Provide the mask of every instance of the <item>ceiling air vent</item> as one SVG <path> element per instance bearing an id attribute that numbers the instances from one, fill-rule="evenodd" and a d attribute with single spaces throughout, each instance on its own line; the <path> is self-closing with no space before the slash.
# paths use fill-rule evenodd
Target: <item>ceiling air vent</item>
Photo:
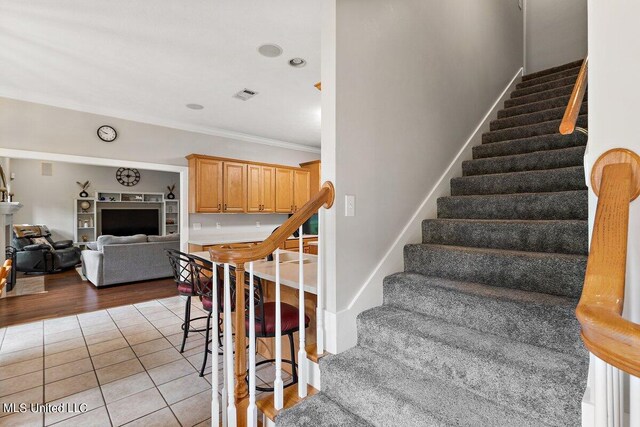
<path id="1" fill-rule="evenodd" d="M 242 91 L 235 93 L 234 97 L 239 99 L 245 101 L 257 95 L 257 92 L 244 88 Z"/>

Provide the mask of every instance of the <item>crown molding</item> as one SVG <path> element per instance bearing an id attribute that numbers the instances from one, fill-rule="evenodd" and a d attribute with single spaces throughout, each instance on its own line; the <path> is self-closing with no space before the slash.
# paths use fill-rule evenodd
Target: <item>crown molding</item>
<path id="1" fill-rule="evenodd" d="M 157 117 L 120 111 L 113 109 L 85 105 L 42 95 L 26 95 L 2 88 L 0 92 L 0 97 L 49 106 L 125 120 L 186 131 L 231 139 L 281 148 L 319 154 L 321 148 L 292 142 L 279 140 L 213 127 L 199 126 L 183 122 L 163 119 Z"/>

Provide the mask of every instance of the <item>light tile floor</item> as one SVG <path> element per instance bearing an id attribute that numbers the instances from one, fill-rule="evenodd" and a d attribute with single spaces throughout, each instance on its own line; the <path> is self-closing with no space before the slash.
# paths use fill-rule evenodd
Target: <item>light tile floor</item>
<path id="1" fill-rule="evenodd" d="M 211 367 L 210 356 L 204 378 L 199 377 L 204 348 L 204 334 L 191 333 L 183 354 L 179 353 L 182 337 L 181 326 L 185 300 L 179 296 L 170 298 L 4 328 L 0 329 L 0 426 L 151 426 L 211 426 Z M 53 413 L 8 413 L 4 403 L 65 404 L 86 405 L 86 412 L 68 411 Z M 258 386 L 273 378 L 273 367 L 267 363 L 258 370 Z M 205 315 L 196 299 L 192 304 L 192 318 Z M 222 382 L 222 358 L 220 358 L 218 381 Z M 204 320 L 191 323 L 195 328 L 204 326 Z"/>

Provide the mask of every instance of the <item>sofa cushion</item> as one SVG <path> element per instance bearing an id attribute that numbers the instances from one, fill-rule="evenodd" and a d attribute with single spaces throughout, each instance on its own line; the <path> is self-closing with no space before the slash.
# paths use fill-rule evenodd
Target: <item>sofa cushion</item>
<path id="1" fill-rule="evenodd" d="M 147 243 L 147 236 L 143 234 L 139 234 L 131 236 L 123 236 L 103 235 L 98 237 L 97 242 L 97 250 L 102 251 L 103 247 L 109 245 L 115 245 L 139 243 Z"/>
<path id="2" fill-rule="evenodd" d="M 180 234 L 178 233 L 173 233 L 175 234 L 170 234 L 162 236 L 148 236 L 148 242 L 160 242 L 179 241 L 180 239 Z"/>
<path id="3" fill-rule="evenodd" d="M 88 242 L 87 244 L 86 242 L 86 247 L 90 250 L 98 250 L 97 246 L 97 242 Z"/>

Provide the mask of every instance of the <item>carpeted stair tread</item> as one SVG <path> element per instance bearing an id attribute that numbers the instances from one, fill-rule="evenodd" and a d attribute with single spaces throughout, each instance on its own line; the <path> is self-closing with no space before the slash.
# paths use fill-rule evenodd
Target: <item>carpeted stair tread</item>
<path id="1" fill-rule="evenodd" d="M 552 89 L 514 98 L 507 99 L 504 103 L 504 108 L 511 108 L 517 106 L 529 104 L 562 96 L 570 96 L 573 90 L 574 84 L 568 84 L 568 85 Z"/>
<path id="2" fill-rule="evenodd" d="M 532 80 L 544 76 L 557 73 L 561 71 L 578 67 L 581 67 L 584 59 L 581 59 L 564 64 L 529 74 L 525 74 L 522 78 L 523 82 L 524 81 Z"/>
<path id="3" fill-rule="evenodd" d="M 563 191 L 582 190 L 587 188 L 584 182 L 584 168 L 580 166 L 569 167 L 556 169 L 527 171 L 458 177 L 451 179 L 451 196 L 498 194 L 531 193 L 537 193 Z"/>
<path id="4" fill-rule="evenodd" d="M 278 427 L 366 427 L 374 425 L 363 420 L 347 410 L 332 400 L 325 393 L 320 393 L 306 399 L 299 404 L 283 412 L 277 416 L 275 423 Z"/>
<path id="5" fill-rule="evenodd" d="M 588 251 L 588 221 L 576 220 L 483 220 L 461 219 L 428 219 L 423 221 L 422 226 L 423 234 L 422 243 L 522 251 L 586 255 Z"/>
<path id="6" fill-rule="evenodd" d="M 473 159 L 477 159 L 522 154 L 541 151 L 562 149 L 571 147 L 586 146 L 587 136 L 577 131 L 570 135 L 562 135 L 558 133 L 550 135 L 543 135 L 526 138 L 496 142 L 489 144 L 483 144 L 472 148 L 473 155 Z"/>
<path id="7" fill-rule="evenodd" d="M 528 153 L 477 159 L 464 161 L 462 165 L 463 176 L 470 176 L 516 172 L 539 170 L 545 170 L 563 168 L 583 165 L 585 146 L 579 146 L 555 150 L 547 150 Z"/>
<path id="8" fill-rule="evenodd" d="M 437 201 L 438 218 L 497 219 L 573 219 L 586 220 L 588 213 L 587 203 L 588 197 L 587 190 L 576 191 L 541 193 L 529 193 L 498 195 L 454 196 L 441 197 Z"/>
<path id="9" fill-rule="evenodd" d="M 538 93 L 543 92 L 562 87 L 569 85 L 575 85 L 576 79 L 577 81 L 577 76 L 571 76 L 552 81 L 543 83 L 536 85 L 530 86 L 512 91 L 510 97 L 513 98 L 517 98 Z"/>
<path id="10" fill-rule="evenodd" d="M 566 106 L 529 113 L 501 119 L 497 119 L 490 122 L 490 129 L 491 131 L 516 127 L 546 122 L 553 120 L 560 120 L 563 118 L 566 108 Z M 580 110 L 580 114 L 588 114 L 588 102 L 583 102 Z"/>
<path id="11" fill-rule="evenodd" d="M 587 353 L 579 337 L 580 326 L 575 316 L 577 299 L 466 282 L 457 281 L 411 273 L 402 272 L 384 278 L 384 304 L 433 317 L 482 332 L 496 335 L 513 340 L 543 347 L 578 357 L 587 357 Z"/>
<path id="12" fill-rule="evenodd" d="M 320 362 L 323 379 L 323 393 L 348 410 L 366 421 L 378 426 L 394 426 L 413 427 L 436 426 L 539 426 L 543 424 L 511 409 L 481 397 L 469 391 L 437 378 L 410 368 L 374 351 L 360 347 L 356 347 L 337 355 L 324 358 Z"/>
<path id="13" fill-rule="evenodd" d="M 461 281 L 470 281 L 483 284 L 570 297 L 580 297 L 586 266 L 586 256 L 571 254 L 557 254 L 442 245 L 426 244 L 411 244 L 404 247 L 405 272 L 409 272 Z"/>
<path id="14" fill-rule="evenodd" d="M 482 135 L 482 144 L 493 143 L 508 140 L 520 139 L 525 138 L 542 135 L 557 134 L 559 133 L 560 120 L 553 120 L 545 122 L 527 125 L 487 132 Z M 585 128 L 588 126 L 588 122 L 587 115 L 580 115 L 577 120 L 576 125 Z"/>
<path id="15" fill-rule="evenodd" d="M 502 109 L 497 112 L 497 119 L 501 119 L 528 114 L 554 108 L 566 108 L 570 98 L 570 94 L 566 95 L 544 100 Z M 584 102 L 588 102 L 588 94 L 585 92 Z"/>
<path id="16" fill-rule="evenodd" d="M 420 371 L 469 390 L 485 398 L 494 400 L 529 415 L 560 426 L 573 425 L 580 420 L 580 402 L 586 382 L 588 357 L 577 357 L 544 348 L 515 341 L 492 334 L 481 334 L 477 331 L 429 316 L 388 306 L 382 306 L 365 311 L 358 316 L 358 345 L 386 355 L 416 371 Z"/>
<path id="17" fill-rule="evenodd" d="M 521 81 L 520 83 L 516 84 L 516 89 L 521 89 L 527 87 L 534 86 L 539 84 L 553 81 L 561 79 L 566 77 L 575 76 L 576 78 L 580 71 L 581 66 L 577 66 L 575 67 L 559 71 L 555 73 L 549 74 L 535 78 Z"/>

